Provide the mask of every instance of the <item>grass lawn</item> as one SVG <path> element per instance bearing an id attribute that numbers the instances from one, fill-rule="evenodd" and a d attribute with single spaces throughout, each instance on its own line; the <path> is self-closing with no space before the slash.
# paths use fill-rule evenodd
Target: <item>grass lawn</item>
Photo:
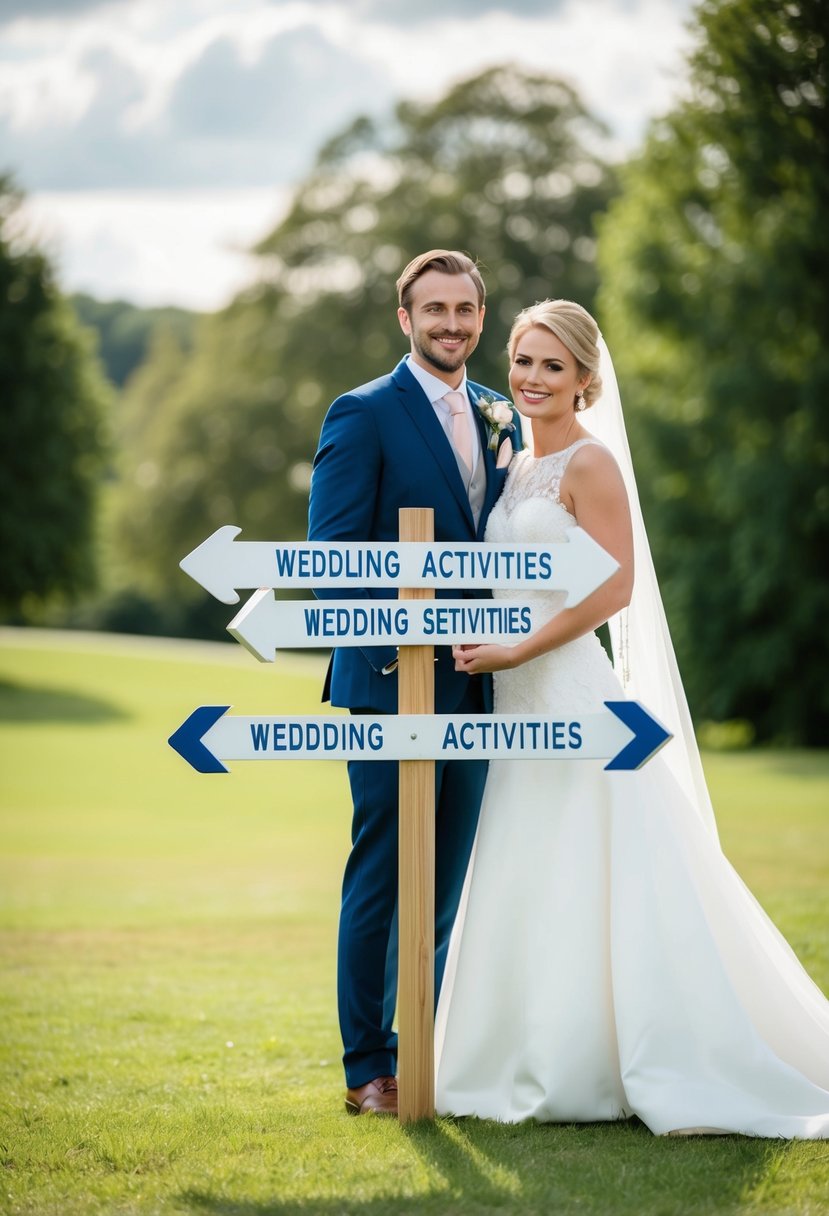
<path id="1" fill-rule="evenodd" d="M 239 647 L 0 630 L 0 772 L 2 776 L 2 860 L 0 864 L 0 955 L 3 967 L 0 1212 L 51 1214 L 191 1213 L 206 1216 L 264 1216 L 268 1214 L 584 1213 L 598 1216 L 745 1213 L 827 1213 L 829 1154 L 826 1144 L 724 1139 L 657 1139 L 639 1124 L 501 1127 L 469 1119 L 402 1128 L 392 1121 L 349 1119 L 343 1111 L 334 968 L 338 892 L 350 821 L 344 764 L 236 764 L 230 776 L 199 776 L 167 747 L 165 739 L 199 704 L 231 704 L 243 713 L 318 712 L 323 663 L 294 655 L 262 668 Z M 749 753 L 705 757 L 725 850 L 824 990 L 829 986 L 829 753 Z"/>

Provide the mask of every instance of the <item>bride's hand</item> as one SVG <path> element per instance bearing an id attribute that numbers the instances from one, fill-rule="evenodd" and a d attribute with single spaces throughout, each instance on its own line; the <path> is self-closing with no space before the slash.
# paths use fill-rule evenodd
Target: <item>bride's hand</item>
<path id="1" fill-rule="evenodd" d="M 486 672 L 490 673 L 511 668 L 514 664 L 513 648 L 499 645 L 483 644 L 485 645 L 466 645 L 454 646 L 452 650 L 456 671 L 472 675 Z"/>

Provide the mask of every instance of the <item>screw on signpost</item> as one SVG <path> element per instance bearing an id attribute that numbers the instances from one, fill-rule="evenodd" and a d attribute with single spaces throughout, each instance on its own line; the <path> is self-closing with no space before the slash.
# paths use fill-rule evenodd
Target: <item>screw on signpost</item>
<path id="1" fill-rule="evenodd" d="M 401 1124 L 434 1116 L 434 895 L 435 873 L 435 760 L 400 761 L 399 802 L 399 976 L 398 999 L 399 1045 L 399 1117 Z M 430 646 L 400 646 L 398 670 L 400 714 L 434 714 L 434 649 Z M 434 538 L 434 511 L 430 508 L 411 508 L 399 510 L 400 542 L 431 542 Z M 430 589 L 400 589 L 399 600 L 432 599 L 435 593 Z"/>

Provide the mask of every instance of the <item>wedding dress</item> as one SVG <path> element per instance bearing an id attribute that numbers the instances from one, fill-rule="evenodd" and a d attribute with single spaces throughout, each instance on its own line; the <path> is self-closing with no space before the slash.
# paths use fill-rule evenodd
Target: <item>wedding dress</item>
<path id="1" fill-rule="evenodd" d="M 705 809 L 692 804 L 692 783 L 669 757 L 674 740 L 637 772 L 606 772 L 601 759 L 491 761 L 473 854 L 450 947 L 436 1019 L 437 1112 L 515 1121 L 605 1121 L 637 1116 L 656 1134 L 702 1131 L 789 1138 L 829 1138 L 829 1004 L 725 858 Z M 520 667 L 495 674 L 495 712 L 571 718 L 601 710 L 603 701 L 626 695 L 601 643 L 592 632 Z M 576 522 L 559 500 L 559 485 L 568 461 L 592 437 L 539 460 L 525 451 L 514 457 L 505 489 L 489 517 L 487 541 L 559 542 Z M 562 608 L 563 592 L 534 592 L 546 620 Z M 528 592 L 503 590 L 496 597 L 526 600 Z"/>

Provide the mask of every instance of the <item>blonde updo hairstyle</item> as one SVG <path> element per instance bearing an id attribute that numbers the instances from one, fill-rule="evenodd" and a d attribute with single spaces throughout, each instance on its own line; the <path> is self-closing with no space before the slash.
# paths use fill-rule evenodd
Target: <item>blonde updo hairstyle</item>
<path id="1" fill-rule="evenodd" d="M 516 346 L 521 336 L 531 328 L 540 327 L 546 328 L 564 344 L 576 360 L 579 380 L 590 373 L 591 379 L 583 391 L 584 406 L 589 408 L 601 396 L 602 384 L 599 374 L 599 328 L 593 317 L 580 305 L 570 300 L 558 299 L 541 301 L 523 310 L 515 319 L 508 339 L 508 353 L 511 361 L 514 357 Z"/>

